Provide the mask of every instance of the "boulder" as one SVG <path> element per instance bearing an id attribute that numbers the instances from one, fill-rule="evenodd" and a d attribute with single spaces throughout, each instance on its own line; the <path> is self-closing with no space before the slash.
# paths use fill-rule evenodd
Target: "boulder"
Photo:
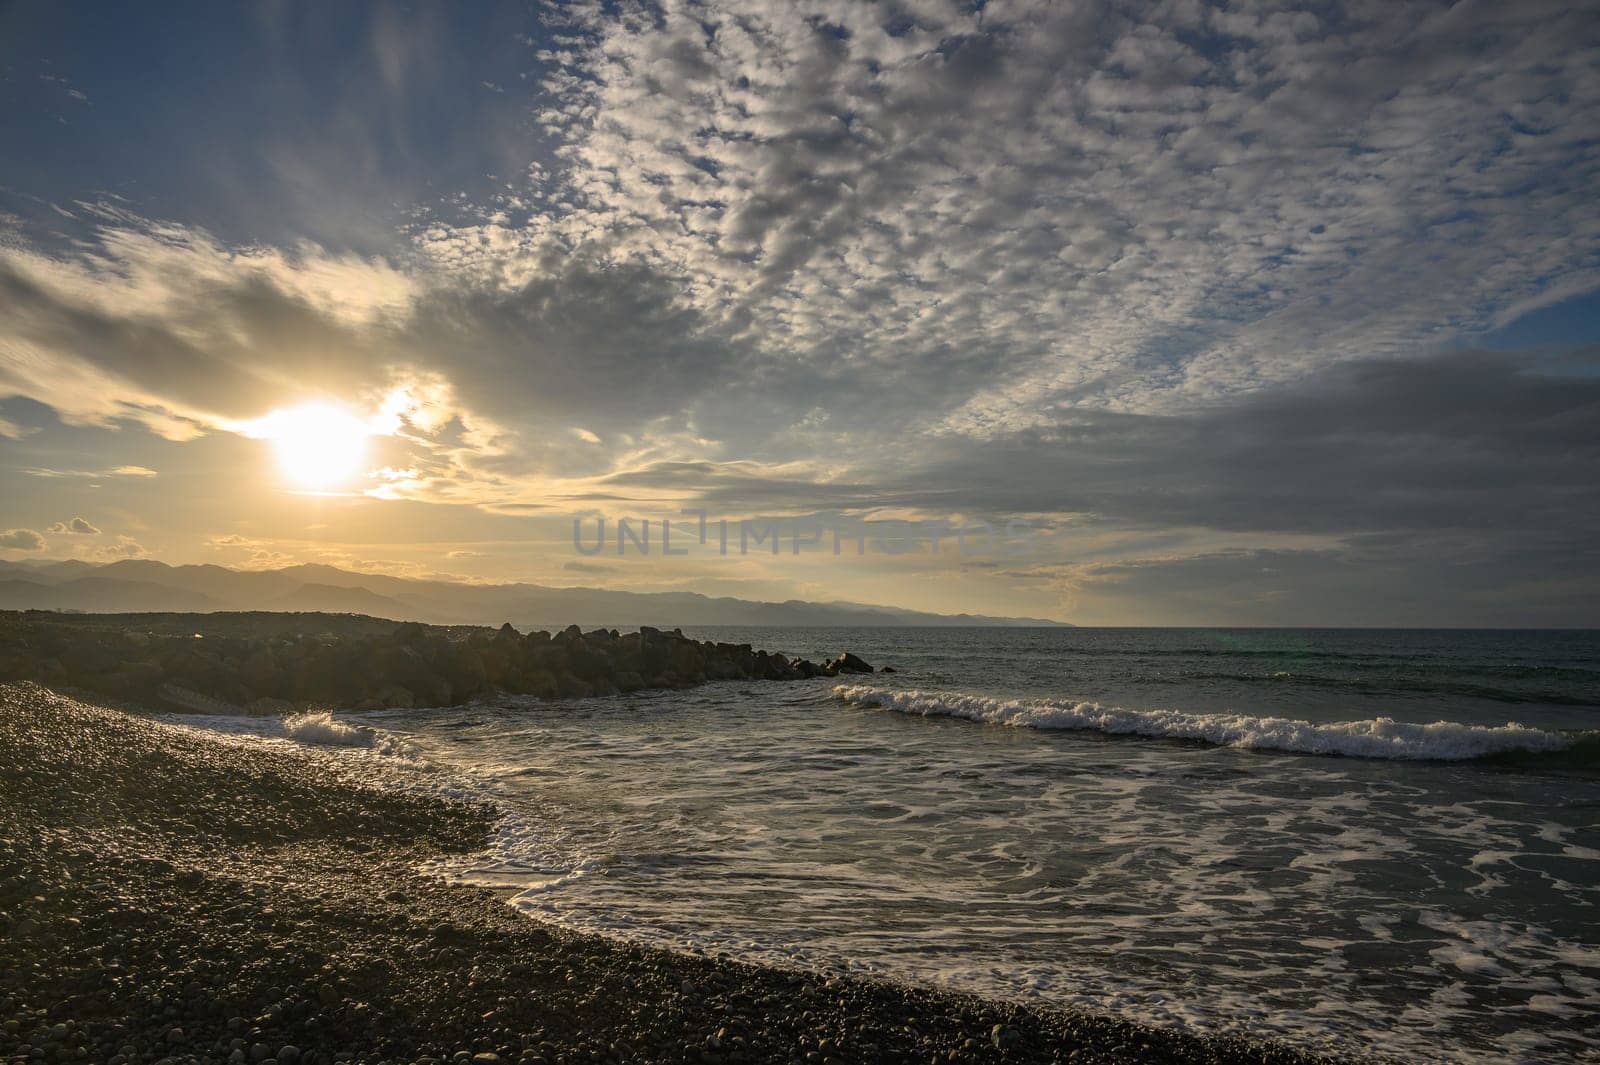
<path id="1" fill-rule="evenodd" d="M 394 636 L 394 641 L 402 646 L 419 646 L 426 642 L 428 634 L 427 629 L 418 622 L 406 622 L 399 625 L 395 631 Z"/>
<path id="2" fill-rule="evenodd" d="M 397 684 L 389 684 L 380 689 L 374 698 L 386 708 L 411 708 L 417 705 L 416 697 L 409 689 Z"/>
<path id="3" fill-rule="evenodd" d="M 592 686 L 568 673 L 557 676 L 557 687 L 560 698 L 587 698 L 594 694 Z"/>
<path id="4" fill-rule="evenodd" d="M 525 693 L 547 701 L 558 698 L 560 694 L 557 677 L 547 670 L 535 670 L 523 675 L 523 687 Z"/>
<path id="5" fill-rule="evenodd" d="M 870 674 L 876 671 L 874 667 L 849 651 L 844 651 L 829 664 L 834 668 L 836 674 Z"/>

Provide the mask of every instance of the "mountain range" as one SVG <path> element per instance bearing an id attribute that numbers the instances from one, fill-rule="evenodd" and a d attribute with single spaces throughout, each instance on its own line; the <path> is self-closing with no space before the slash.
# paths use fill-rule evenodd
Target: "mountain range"
<path id="1" fill-rule="evenodd" d="M 38 609 L 108 613 L 151 611 L 194 612 L 251 610 L 350 613 L 439 624 L 498 624 L 510 620 L 517 628 L 561 626 L 764 626 L 1062 626 L 1059 621 L 964 614 L 948 615 L 845 602 L 762 602 L 684 592 L 644 593 L 580 587 L 554 587 L 523 583 L 476 584 L 365 574 L 316 563 L 271 570 L 237 570 L 215 565 L 169 565 L 155 560 L 137 559 L 98 565 L 77 560 L 54 562 L 0 562 L 0 609 Z"/>

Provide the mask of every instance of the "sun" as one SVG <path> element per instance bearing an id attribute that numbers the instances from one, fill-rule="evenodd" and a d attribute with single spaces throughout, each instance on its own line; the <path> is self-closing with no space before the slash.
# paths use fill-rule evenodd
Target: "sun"
<path id="1" fill-rule="evenodd" d="M 329 403 L 313 403 L 272 412 L 254 423 L 255 434 L 272 442 L 281 470 L 287 479 L 305 489 L 326 490 L 347 482 L 361 473 L 366 460 L 368 439 L 373 434 L 369 424 L 342 407 Z"/>

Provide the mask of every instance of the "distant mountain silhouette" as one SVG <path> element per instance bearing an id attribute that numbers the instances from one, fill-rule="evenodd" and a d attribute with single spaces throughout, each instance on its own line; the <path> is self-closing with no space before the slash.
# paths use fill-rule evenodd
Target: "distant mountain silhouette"
<path id="1" fill-rule="evenodd" d="M 57 584 L 12 579 L 0 581 L 0 607 L 11 609 L 44 609 L 95 612 L 202 612 L 224 609 L 223 603 L 203 594 L 149 582 L 128 581 L 93 577 L 85 577 Z"/>
<path id="2" fill-rule="evenodd" d="M 362 588 L 347 588 L 322 584 L 309 583 L 300 585 L 287 595 L 270 600 L 266 609 L 278 611 L 340 613 L 351 613 L 405 620 L 411 619 L 401 617 L 408 609 L 405 603 Z"/>
<path id="3" fill-rule="evenodd" d="M 84 562 L 0 563 L 0 609 L 43 609 L 94 612 L 261 610 L 353 613 L 439 624 L 498 624 L 508 620 L 520 628 L 550 626 L 755 626 L 1059 626 L 1065 623 L 1043 619 L 939 614 L 845 602 L 761 602 L 680 592 L 645 593 L 521 584 L 480 585 L 364 574 L 311 563 L 274 570 L 244 571 L 213 565 L 171 565 L 137 558 L 96 566 Z"/>

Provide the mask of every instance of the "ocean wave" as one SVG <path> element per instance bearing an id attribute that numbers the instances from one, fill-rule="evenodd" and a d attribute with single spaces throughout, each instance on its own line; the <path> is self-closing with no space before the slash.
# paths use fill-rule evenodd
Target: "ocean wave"
<path id="1" fill-rule="evenodd" d="M 1333 676 L 1302 671 L 1278 670 L 1271 673 L 1224 671 L 1159 674 L 1144 678 L 1146 682 L 1178 686 L 1199 681 L 1222 681 L 1238 684 L 1280 684 L 1291 682 L 1296 686 L 1382 695 L 1386 693 L 1457 696 L 1507 703 L 1524 703 L 1548 706 L 1592 707 L 1600 703 L 1600 690 L 1576 691 L 1551 688 L 1511 688 L 1467 681 L 1443 681 L 1395 675 L 1367 674 L 1356 676 Z"/>
<path id="2" fill-rule="evenodd" d="M 946 716 L 987 723 L 1047 730 L 1064 730 L 1194 741 L 1236 748 L 1391 760 L 1458 761 L 1521 754 L 1555 754 L 1578 746 L 1591 747 L 1599 733 L 1575 734 L 1543 730 L 1514 723 L 1490 727 L 1443 721 L 1426 724 L 1401 722 L 1387 717 L 1330 723 L 1237 714 L 1202 714 L 1171 710 L 1135 710 L 1089 703 L 1006 700 L 965 694 L 886 689 L 863 685 L 838 685 L 833 693 L 847 702 L 926 716 Z"/>
<path id="3" fill-rule="evenodd" d="M 301 743 L 316 745 L 371 748 L 377 743 L 380 734 L 372 728 L 352 725 L 336 720 L 329 711 L 303 713 L 283 718 L 283 733 L 285 737 Z"/>

